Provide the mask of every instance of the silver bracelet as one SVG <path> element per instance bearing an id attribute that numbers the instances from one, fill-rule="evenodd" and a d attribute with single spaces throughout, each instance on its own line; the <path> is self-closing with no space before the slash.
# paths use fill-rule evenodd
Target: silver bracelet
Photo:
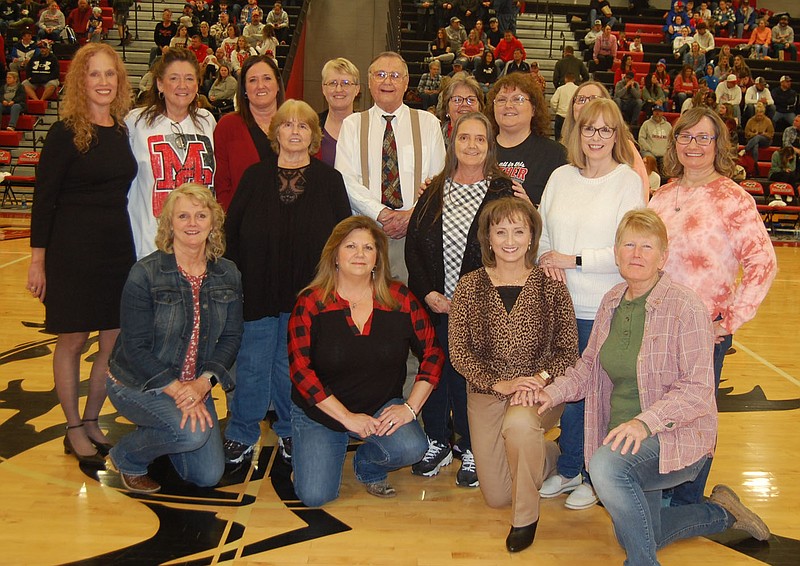
<path id="1" fill-rule="evenodd" d="M 417 413 L 409 404 L 408 402 L 404 402 L 405 407 L 411 412 L 415 420 L 418 418 Z"/>

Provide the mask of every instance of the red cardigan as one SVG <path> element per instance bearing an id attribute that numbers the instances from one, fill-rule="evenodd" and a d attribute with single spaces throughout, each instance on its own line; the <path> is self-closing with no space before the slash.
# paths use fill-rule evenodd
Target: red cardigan
<path id="1" fill-rule="evenodd" d="M 239 184 L 240 179 L 247 168 L 261 160 L 248 128 L 239 113 L 231 113 L 223 116 L 218 123 L 214 131 L 214 141 L 216 165 L 215 176 L 215 182 L 216 198 L 223 208 L 227 210 Z"/>

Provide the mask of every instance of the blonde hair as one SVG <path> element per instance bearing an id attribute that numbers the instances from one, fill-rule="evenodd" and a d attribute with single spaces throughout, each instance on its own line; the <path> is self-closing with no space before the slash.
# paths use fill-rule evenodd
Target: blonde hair
<path id="1" fill-rule="evenodd" d="M 490 243 L 490 230 L 492 226 L 498 224 L 504 220 L 514 221 L 520 219 L 526 222 L 531 232 L 531 242 L 524 259 L 527 269 L 534 266 L 542 230 L 542 220 L 540 215 L 533 205 L 528 201 L 517 197 L 503 197 L 487 204 L 481 212 L 477 234 L 481 250 L 482 262 L 485 267 L 496 267 L 496 258 Z"/>
<path id="2" fill-rule="evenodd" d="M 294 119 L 309 126 L 311 130 L 311 141 L 308 151 L 310 155 L 316 154 L 320 147 L 322 138 L 322 134 L 317 113 L 305 102 L 301 100 L 289 99 L 279 106 L 276 113 L 271 119 L 268 132 L 268 136 L 272 148 L 275 153 L 279 155 L 280 149 L 278 141 L 278 130 L 281 125 Z"/>
<path id="3" fill-rule="evenodd" d="M 315 277 L 309 285 L 298 294 L 301 294 L 307 290 L 317 290 L 321 295 L 320 300 L 325 301 L 332 297 L 336 289 L 338 268 L 337 257 L 339 249 L 344 241 L 354 230 L 367 230 L 375 241 L 377 256 L 376 264 L 373 273 L 374 298 L 385 308 L 396 309 L 400 306 L 391 293 L 390 286 L 392 280 L 388 254 L 388 239 L 382 229 L 377 222 L 366 216 L 356 215 L 344 219 L 335 226 L 322 250 Z"/>
<path id="4" fill-rule="evenodd" d="M 73 132 L 75 145 L 79 152 L 86 153 L 97 140 L 96 125 L 92 123 L 89 114 L 88 98 L 86 94 L 86 80 L 91 59 L 101 52 L 111 58 L 117 77 L 117 94 L 110 107 L 111 116 L 119 128 L 125 129 L 124 119 L 131 106 L 131 89 L 126 69 L 120 57 L 109 45 L 102 43 L 88 43 L 77 51 L 71 63 L 65 79 L 65 93 L 60 105 L 60 116 L 68 130 Z"/>
<path id="5" fill-rule="evenodd" d="M 338 58 L 332 59 L 326 62 L 323 67 L 321 73 L 322 80 L 325 81 L 328 73 L 335 72 L 340 72 L 340 73 L 352 76 L 355 80 L 356 84 L 360 84 L 360 73 L 357 67 L 352 62 L 345 58 L 340 57 Z"/>
<path id="6" fill-rule="evenodd" d="M 155 239 L 156 247 L 161 251 L 170 254 L 174 253 L 174 235 L 172 223 L 172 216 L 177 199 L 183 196 L 209 209 L 211 213 L 212 226 L 206 242 L 205 252 L 207 260 L 214 261 L 222 257 L 225 251 L 224 221 L 225 213 L 208 187 L 197 183 L 185 183 L 170 192 L 158 218 L 157 230 Z"/>
<path id="7" fill-rule="evenodd" d="M 577 121 L 568 138 L 565 139 L 567 150 L 568 160 L 571 164 L 580 169 L 586 168 L 588 164 L 582 145 L 582 129 L 586 124 L 590 125 L 602 117 L 607 126 L 614 129 L 616 133 L 616 138 L 612 152 L 612 157 L 615 162 L 627 164 L 632 167 L 634 162 L 634 154 L 632 142 L 632 137 L 617 105 L 614 101 L 604 98 L 597 98 L 587 103 L 581 112 Z"/>
<path id="8" fill-rule="evenodd" d="M 627 230 L 637 234 L 654 237 L 660 245 L 662 252 L 667 251 L 668 247 L 668 234 L 667 229 L 663 221 L 660 217 L 654 210 L 647 208 L 641 208 L 628 211 L 623 217 L 618 226 L 615 235 L 615 247 L 619 247 L 622 242 L 622 236 Z"/>

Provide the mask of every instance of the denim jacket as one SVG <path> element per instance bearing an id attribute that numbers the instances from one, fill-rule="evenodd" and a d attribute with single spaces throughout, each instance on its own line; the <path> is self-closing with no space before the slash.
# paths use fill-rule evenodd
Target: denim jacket
<path id="1" fill-rule="evenodd" d="M 174 255 L 157 251 L 140 260 L 133 267 L 124 288 L 121 303 L 121 331 L 112 352 L 109 364 L 110 374 L 125 386 L 143 391 L 162 388 L 180 377 L 193 327 L 193 304 L 190 284 L 180 275 Z M 197 357 L 197 376 L 207 371 L 216 377 L 225 391 L 233 390 L 235 384 L 229 370 L 237 356 L 243 330 L 241 275 L 233 262 L 222 258 L 214 262 L 208 262 L 207 275 L 200 289 L 201 316 Z"/>

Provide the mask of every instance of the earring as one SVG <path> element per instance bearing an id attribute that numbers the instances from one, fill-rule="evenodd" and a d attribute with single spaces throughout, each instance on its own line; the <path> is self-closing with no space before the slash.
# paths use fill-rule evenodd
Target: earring
<path id="1" fill-rule="evenodd" d="M 376 267 L 373 267 L 372 271 L 371 269 L 371 273 L 373 281 L 374 281 L 375 277 L 376 269 Z"/>
<path id="2" fill-rule="evenodd" d="M 163 91 L 158 91 L 158 97 L 163 100 L 164 99 L 164 95 Z"/>
<path id="3" fill-rule="evenodd" d="M 335 262 L 335 269 L 338 273 L 339 269 L 339 266 L 338 262 Z"/>

